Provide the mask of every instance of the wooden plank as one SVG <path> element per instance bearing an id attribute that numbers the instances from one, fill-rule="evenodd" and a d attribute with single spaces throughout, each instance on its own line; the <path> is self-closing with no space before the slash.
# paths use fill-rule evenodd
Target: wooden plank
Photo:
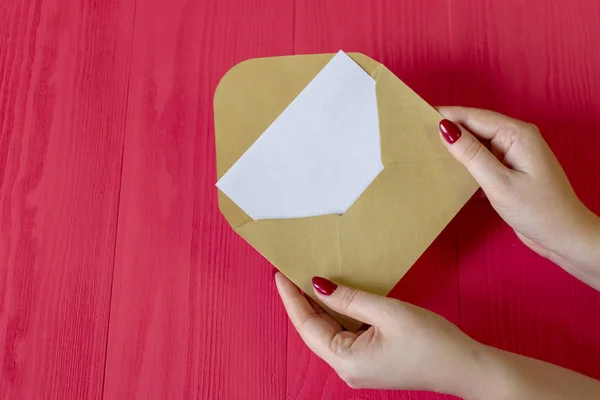
<path id="1" fill-rule="evenodd" d="M 230 229 L 218 211 L 216 201 L 212 96 L 219 80 L 229 68 L 247 58 L 288 54 L 292 51 L 292 8 L 275 0 L 257 0 L 250 2 L 210 0 L 196 2 L 152 0 L 138 3 L 136 16 L 121 199 L 106 373 L 105 398 L 150 399 L 154 398 L 245 399 L 282 398 L 285 391 L 285 362 L 286 318 L 275 292 L 270 265 Z"/>
<path id="2" fill-rule="evenodd" d="M 451 9 L 453 70 L 453 102 L 493 109 L 537 124 L 564 166 L 581 198 L 596 212 L 600 212 L 600 165 L 596 150 L 600 142 L 597 106 L 600 102 L 600 60 L 597 53 L 600 6 L 597 1 L 578 1 L 571 7 L 544 1 L 519 2 L 469 1 L 456 2 Z M 600 295 L 573 278 L 548 261 L 542 259 L 525 248 L 483 199 L 469 206 L 456 222 L 459 227 L 459 261 L 461 326 L 468 333 L 486 343 L 523 354 L 543 359 L 600 378 L 600 365 L 596 362 L 600 353 L 599 330 Z"/>
<path id="3" fill-rule="evenodd" d="M 0 399 L 62 399 L 101 398 L 116 228 L 125 118 L 132 16 L 133 8 L 130 1 L 58 1 L 3 1 L 0 11 L 0 347 Z"/>
<path id="4" fill-rule="evenodd" d="M 99 398 L 106 371 L 105 398 L 294 398 L 437 399 L 445 396 L 422 393 L 348 390 L 325 364 L 314 357 L 290 328 L 272 284 L 270 266 L 227 227 L 216 206 L 211 100 L 217 81 L 233 64 L 250 57 L 343 50 L 359 50 L 385 63 L 429 102 L 487 106 L 537 123 L 564 165 L 583 201 L 600 213 L 599 166 L 594 150 L 597 146 L 600 60 L 595 53 L 600 6 L 593 0 L 580 1 L 568 8 L 544 2 L 439 1 L 299 2 L 295 5 L 267 0 L 239 4 L 233 1 L 167 2 L 155 0 L 138 4 L 136 23 L 132 1 L 74 2 L 22 2 L 6 0 L 0 10 L 0 275 L 0 398 Z M 468 204 L 392 294 L 443 314 L 486 343 L 548 360 L 600 378 L 598 332 L 599 295 L 525 249 L 483 200 Z M 119 228 L 106 370 L 103 365 L 118 214 Z M 136 30 L 131 87 L 128 83 L 132 28 Z M 458 231 L 459 269 L 458 276 L 453 242 Z M 122 180 L 120 176 L 125 126 L 127 130 Z"/>
<path id="5" fill-rule="evenodd" d="M 299 53 L 335 52 L 339 49 L 362 52 L 383 63 L 430 103 L 435 104 L 447 104 L 451 98 L 451 84 L 447 70 L 450 65 L 450 47 L 448 9 L 446 1 L 423 2 L 419 1 L 328 1 L 309 0 L 296 3 L 295 50 Z M 391 296 L 431 309 L 458 323 L 458 287 L 455 245 L 456 226 L 452 223 L 440 236 L 392 292 Z M 291 325 L 288 341 L 288 378 L 287 399 L 345 399 L 349 398 L 374 399 L 440 399 L 451 397 L 429 393 L 353 390 L 348 388 L 329 367 L 308 350 Z"/>

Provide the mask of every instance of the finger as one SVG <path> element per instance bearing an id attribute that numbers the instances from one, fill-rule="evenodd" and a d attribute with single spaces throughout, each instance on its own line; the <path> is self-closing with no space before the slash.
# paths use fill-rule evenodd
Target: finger
<path id="1" fill-rule="evenodd" d="M 330 364 L 333 362 L 333 354 L 330 349 L 330 345 L 338 333 L 344 332 L 338 323 L 336 328 L 328 320 L 323 317 L 323 314 L 318 314 L 294 284 L 281 273 L 275 273 L 275 279 L 277 288 L 290 320 L 298 332 L 301 338 L 313 352 Z"/>
<path id="2" fill-rule="evenodd" d="M 442 120 L 440 123 L 440 130 L 442 139 L 450 153 L 460 162 L 461 162 L 483 189 L 485 191 L 496 189 L 505 182 L 510 170 L 499 161 L 478 139 L 465 129 L 449 120 Z"/>
<path id="3" fill-rule="evenodd" d="M 523 121 L 516 119 L 507 116 L 493 111 L 474 108 L 449 106 L 437 107 L 438 112 L 448 119 L 463 126 L 479 138 L 487 140 L 494 140 L 499 132 L 504 128 L 511 125 L 517 127 L 521 127 L 527 124 Z"/>
<path id="4" fill-rule="evenodd" d="M 522 172 L 527 170 L 527 163 L 528 155 L 537 148 L 530 143 L 536 143 L 541 137 L 535 127 L 529 123 L 500 114 L 492 111 L 473 108 L 455 107 L 441 107 L 437 109 L 447 118 L 464 127 L 477 137 L 490 141 L 492 153 L 503 163 L 509 167 Z"/>
<path id="5" fill-rule="evenodd" d="M 313 309 L 317 315 L 318 315 L 328 322 L 332 326 L 336 332 L 342 331 L 343 329 L 342 325 L 330 315 L 318 304 L 314 300 L 307 296 L 304 296 Z"/>
<path id="6" fill-rule="evenodd" d="M 388 318 L 393 307 L 393 300 L 377 295 L 341 285 L 338 285 L 322 277 L 313 277 L 313 284 L 317 296 L 326 306 L 339 313 L 350 317 L 367 324 L 378 326 L 384 325 L 387 318 Z"/>

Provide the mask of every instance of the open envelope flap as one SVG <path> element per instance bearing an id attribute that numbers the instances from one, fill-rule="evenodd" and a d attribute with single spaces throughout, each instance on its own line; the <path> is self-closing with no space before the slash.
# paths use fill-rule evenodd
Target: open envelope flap
<path id="1" fill-rule="evenodd" d="M 217 154 L 217 175 L 219 180 L 321 70 L 335 54 L 317 54 L 253 59 L 245 61 L 235 66 L 221 79 L 214 96 L 215 136 Z M 234 229 L 252 220 L 247 214 L 219 190 L 219 207 L 223 215 Z M 375 79 L 382 65 L 362 54 L 350 53 L 348 55 Z"/>
<path id="2" fill-rule="evenodd" d="M 477 189 L 477 185 L 460 164 L 451 159 L 418 163 L 388 164 L 363 194 L 340 219 L 338 230 L 339 235 L 340 261 L 342 268 L 341 283 L 385 296 L 417 260 Z"/>
<path id="3" fill-rule="evenodd" d="M 376 88 L 378 107 L 382 160 L 383 164 L 396 163 L 419 162 L 448 159 L 454 160 L 451 154 L 446 150 L 439 137 L 438 123 L 442 118 L 439 113 L 421 98 L 390 71 L 382 66 L 376 73 Z"/>
<path id="4" fill-rule="evenodd" d="M 477 185 L 460 164 L 450 156 L 440 141 L 437 126 L 441 116 L 382 65 L 362 54 L 350 53 L 351 57 L 376 80 L 380 132 L 384 170 L 343 216 L 329 215 L 308 218 L 254 221 L 224 194 L 219 191 L 219 206 L 222 213 L 235 230 L 291 280 L 312 297 L 311 277 L 318 275 L 383 295 L 387 294 L 476 190 Z M 334 55 L 330 54 L 247 60 L 230 70 L 222 80 L 215 94 L 215 130 L 217 153 L 217 174 L 220 179 Z M 348 329 L 357 330 L 361 323 L 332 313 Z"/>

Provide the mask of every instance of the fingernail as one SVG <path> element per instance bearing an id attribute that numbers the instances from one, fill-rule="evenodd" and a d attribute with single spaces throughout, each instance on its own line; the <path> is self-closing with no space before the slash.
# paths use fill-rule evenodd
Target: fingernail
<path id="1" fill-rule="evenodd" d="M 314 287 L 317 291 L 323 295 L 328 296 L 330 295 L 336 290 L 337 286 L 336 284 L 324 278 L 320 277 L 313 277 L 312 279 L 312 283 Z"/>
<path id="2" fill-rule="evenodd" d="M 460 129 L 456 124 L 449 120 L 445 119 L 439 122 L 439 127 L 440 131 L 445 140 L 450 144 L 454 143 L 461 137 L 462 133 Z"/>
<path id="3" fill-rule="evenodd" d="M 275 275 L 280 271 L 276 268 L 273 268 L 272 273 L 273 279 L 275 276 Z"/>

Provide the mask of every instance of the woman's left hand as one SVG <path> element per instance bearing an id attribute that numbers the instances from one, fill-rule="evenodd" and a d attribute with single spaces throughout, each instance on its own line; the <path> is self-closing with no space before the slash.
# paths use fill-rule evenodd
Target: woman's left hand
<path id="1" fill-rule="evenodd" d="M 278 290 L 291 321 L 308 347 L 332 367 L 351 388 L 405 389 L 428 390 L 464 396 L 469 393 L 468 385 L 476 380 L 477 364 L 486 348 L 471 339 L 448 321 L 434 313 L 394 299 L 383 297 L 336 284 L 322 278 L 314 278 L 315 293 L 324 304 L 335 311 L 371 325 L 368 329 L 356 333 L 344 331 L 340 324 L 324 311 L 313 301 L 302 295 L 296 286 L 281 273 L 276 273 L 275 278 Z"/>

